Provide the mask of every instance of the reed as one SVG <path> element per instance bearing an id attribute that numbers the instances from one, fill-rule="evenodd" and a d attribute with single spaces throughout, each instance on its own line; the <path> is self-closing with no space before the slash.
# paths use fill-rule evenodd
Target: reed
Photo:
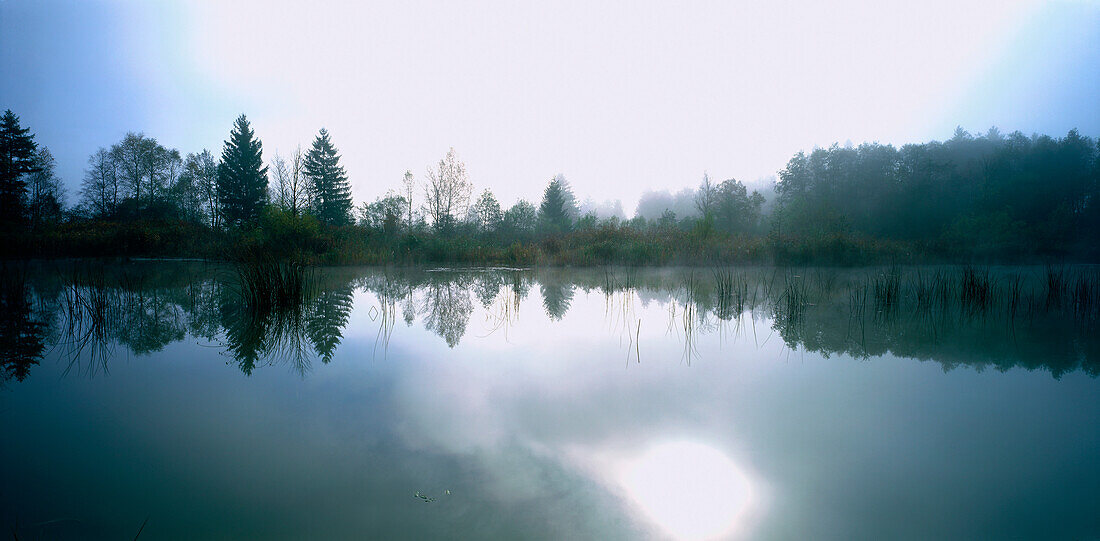
<path id="1" fill-rule="evenodd" d="M 716 270 L 714 273 L 715 277 L 716 311 L 719 318 L 725 320 L 731 319 L 732 316 L 742 314 L 749 300 L 748 293 L 748 279 L 745 275 L 735 273 L 731 270 Z"/>
<path id="2" fill-rule="evenodd" d="M 959 298 L 963 308 L 970 313 L 985 312 L 989 310 L 994 296 L 994 283 L 988 270 L 984 269 L 978 270 L 969 265 L 963 268 L 959 289 Z"/>
<path id="3" fill-rule="evenodd" d="M 1095 318 L 1100 307 L 1100 290 L 1096 285 L 1097 278 L 1096 273 L 1081 273 L 1076 276 L 1070 289 L 1070 299 L 1076 318 L 1086 320 L 1090 320 Z"/>
<path id="4" fill-rule="evenodd" d="M 1020 275 L 1014 274 L 1007 280 L 1006 305 L 1008 316 L 1010 320 L 1015 320 L 1019 312 L 1023 297 L 1022 284 L 1022 279 Z"/>
<path id="5" fill-rule="evenodd" d="M 1049 308 L 1056 308 L 1061 306 L 1066 292 L 1068 282 L 1066 270 L 1060 267 L 1058 268 L 1048 265 L 1046 269 L 1046 303 Z"/>
<path id="6" fill-rule="evenodd" d="M 872 279 L 872 290 L 875 307 L 878 311 L 884 313 L 889 313 L 896 310 L 900 301 L 901 281 L 901 271 L 896 267 L 892 267 L 888 270 L 880 273 Z"/>
<path id="7" fill-rule="evenodd" d="M 780 301 L 782 308 L 781 312 L 785 315 L 786 324 L 797 324 L 803 321 L 808 301 L 808 291 L 805 280 L 800 276 L 796 275 L 792 275 L 787 277 L 783 291 L 780 297 Z"/>
<path id="8" fill-rule="evenodd" d="M 239 282 L 239 293 L 244 306 L 261 313 L 291 308 L 301 305 L 311 292 L 312 272 L 298 263 L 284 263 L 268 257 L 238 264 L 236 269 Z"/>

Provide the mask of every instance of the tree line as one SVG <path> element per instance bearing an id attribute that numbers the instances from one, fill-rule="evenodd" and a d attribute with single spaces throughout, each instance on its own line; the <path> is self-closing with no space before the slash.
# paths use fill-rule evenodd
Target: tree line
<path id="1" fill-rule="evenodd" d="M 980 249 L 1057 250 L 1094 249 L 1100 225 L 1100 143 L 1073 130 L 1060 139 L 1044 135 L 1026 136 L 1018 131 L 1005 135 L 994 128 L 977 137 L 959 128 L 949 141 L 905 145 L 900 148 L 873 143 L 852 147 L 833 146 L 795 155 L 778 175 L 776 211 L 771 227 L 785 235 L 850 234 L 912 242 L 935 242 Z"/>
<path id="2" fill-rule="evenodd" d="M 55 161 L 47 146 L 39 147 L 29 130 L 21 126 L 18 117 L 8 109 L 0 119 L 0 231 L 7 233 L 27 227 L 35 230 L 44 223 L 60 221 L 63 216 L 64 191 L 61 181 L 55 174 Z"/>
<path id="3" fill-rule="evenodd" d="M 209 149 L 185 155 L 140 132 L 127 133 L 120 142 L 99 149 L 89 157 L 77 204 L 66 213 L 73 219 L 108 221 L 130 221 L 146 219 L 174 219 L 204 224 L 212 229 L 256 227 L 266 206 L 295 216 L 309 215 L 326 225 L 336 226 L 357 224 L 374 230 L 504 233 L 524 239 L 537 234 L 566 234 L 575 228 L 595 225 L 603 217 L 579 204 L 568 181 L 560 173 L 550 180 L 538 205 L 523 199 L 505 210 L 488 188 L 475 197 L 465 166 L 453 148 L 433 167 L 429 167 L 419 188 L 411 170 L 405 173 L 400 191 L 391 190 L 374 201 L 353 206 L 349 180 L 330 134 L 322 128 L 308 151 L 297 148 L 288 158 L 277 154 L 266 164 L 261 143 L 243 114 L 235 122 L 218 160 Z M 4 133 L 13 143 L 3 154 L 14 157 L 16 165 L 5 170 L 4 180 L 13 185 L 3 193 L 17 194 L 34 184 L 37 204 L 28 206 L 26 197 L 9 197 L 0 204 L 21 206 L 24 215 L 48 213 L 54 221 L 65 217 L 61 184 L 53 171 L 53 161 L 44 146 L 40 151 L 28 129 L 20 127 L 18 118 L 9 110 L 4 117 Z M 759 208 L 759 195 L 747 196 L 744 185 L 733 179 L 712 186 L 705 180 L 701 210 L 714 211 L 720 222 L 735 229 L 756 220 L 735 214 Z M 644 218 L 634 220 L 634 225 L 644 225 Z"/>
<path id="4" fill-rule="evenodd" d="M 350 221 L 351 195 L 347 176 L 338 162 L 339 156 L 327 131 L 321 129 L 308 153 L 297 150 L 290 164 L 277 155 L 270 166 L 264 163 L 262 145 L 244 114 L 235 121 L 218 161 L 208 149 L 182 157 L 178 150 L 166 148 L 155 139 L 142 133 L 128 133 L 119 143 L 100 149 L 90 157 L 82 187 L 80 204 L 73 210 L 76 216 L 96 220 L 130 220 L 167 217 L 206 224 L 211 228 L 246 228 L 257 225 L 265 207 L 273 204 L 296 214 L 308 212 L 330 225 L 342 225 Z M 274 177 L 275 185 L 269 186 L 269 175 Z"/>
<path id="5" fill-rule="evenodd" d="M 185 155 L 142 133 L 128 133 L 119 141 L 90 155 L 76 206 L 66 210 L 62 185 L 54 172 L 54 159 L 10 110 L 0 122 L 0 207 L 4 231 L 25 234 L 66 222 L 65 236 L 84 238 L 106 224 L 180 223 L 211 233 L 241 237 L 278 250 L 286 246 L 318 252 L 340 250 L 358 254 L 343 259 L 382 262 L 428 250 L 432 259 L 498 258 L 508 248 L 516 261 L 572 249 L 586 252 L 576 262 L 623 258 L 642 263 L 666 251 L 683 251 L 681 259 L 713 257 L 779 260 L 795 251 L 806 261 L 827 256 L 840 261 L 878 250 L 896 255 L 917 251 L 952 257 L 982 253 L 993 255 L 1098 254 L 1092 240 L 1100 230 L 1100 142 L 1072 130 L 1063 138 L 991 130 L 977 137 L 959 128 L 950 140 L 897 146 L 874 143 L 818 148 L 792 156 L 772 186 L 752 191 L 738 179 L 714 180 L 704 173 L 698 186 L 675 193 L 643 193 L 634 218 L 625 217 L 618 202 L 580 202 L 563 174 L 551 177 L 537 201 L 520 200 L 505 209 L 489 188 L 476 193 L 465 166 L 453 148 L 418 179 L 409 169 L 394 189 L 357 206 L 353 203 L 349 178 L 331 134 L 322 127 L 308 149 L 264 159 L 262 144 L 244 114 L 236 119 L 218 158 L 209 149 Z"/>

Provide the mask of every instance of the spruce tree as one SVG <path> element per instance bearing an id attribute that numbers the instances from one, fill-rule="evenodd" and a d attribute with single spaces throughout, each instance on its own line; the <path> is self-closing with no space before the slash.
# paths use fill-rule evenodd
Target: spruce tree
<path id="1" fill-rule="evenodd" d="M 224 144 L 221 161 L 218 167 L 218 190 L 223 215 L 227 224 L 241 226 L 253 224 L 257 222 L 266 199 L 268 186 L 267 168 L 263 163 L 261 142 L 255 138 L 247 118 L 243 114 L 236 120 L 229 139 Z"/>
<path id="2" fill-rule="evenodd" d="M 311 183 L 313 212 L 321 222 L 333 225 L 343 225 L 351 223 L 351 212 L 352 202 L 349 183 L 345 170 L 339 163 L 340 157 L 326 129 L 322 128 L 306 156 L 304 166 L 305 174 Z"/>
<path id="3" fill-rule="evenodd" d="M 544 192 L 544 196 L 539 209 L 539 216 L 544 232 L 552 234 L 567 232 L 571 230 L 574 219 L 578 213 L 575 196 L 564 176 L 559 174 L 551 180 Z"/>
<path id="4" fill-rule="evenodd" d="M 27 213 L 26 202 L 26 182 L 24 175 L 37 171 L 36 158 L 37 146 L 27 128 L 22 128 L 16 115 L 9 108 L 0 119 L 0 223 L 5 229 L 24 222 Z"/>

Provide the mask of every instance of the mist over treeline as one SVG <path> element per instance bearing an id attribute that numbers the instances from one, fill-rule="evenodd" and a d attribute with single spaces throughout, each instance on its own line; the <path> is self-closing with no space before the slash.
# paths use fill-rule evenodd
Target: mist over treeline
<path id="1" fill-rule="evenodd" d="M 904 145 L 900 149 L 889 145 L 865 144 L 855 148 L 832 147 L 795 155 L 779 174 L 777 208 L 772 226 L 794 235 L 853 232 L 876 237 L 908 241 L 942 241 L 955 246 L 981 250 L 1014 249 L 1027 251 L 1092 249 L 1100 223 L 1100 165 L 1097 142 L 1072 130 L 1061 139 L 1039 134 L 1028 137 L 1019 132 L 1004 135 L 994 128 L 976 137 L 959 128 L 948 141 Z"/>
<path id="2" fill-rule="evenodd" d="M 454 148 L 419 175 L 411 170 L 388 183 L 372 179 L 381 195 L 357 206 L 351 199 L 351 185 L 333 136 L 321 128 L 308 148 L 286 155 L 264 154 L 261 141 L 243 114 L 236 120 L 219 154 L 205 149 L 185 154 L 136 131 L 90 155 L 80 189 L 69 206 L 49 149 L 9 110 L 0 122 L 0 218 L 7 256 L 162 255 L 224 258 L 247 252 L 333 263 L 440 262 L 487 263 L 707 263 L 730 261 L 851 264 L 888 260 L 1073 258 L 1091 260 L 1099 256 L 1094 239 L 1100 231 L 1100 142 L 1072 130 L 1062 137 L 1001 133 L 995 127 L 978 136 L 959 128 L 949 140 L 896 146 L 871 143 L 820 148 L 795 154 L 773 179 L 751 183 L 701 174 L 697 188 L 642 193 L 633 217 L 626 216 L 621 201 L 582 200 L 562 174 L 554 175 L 538 196 L 503 207 L 488 186 L 475 186 Z"/>

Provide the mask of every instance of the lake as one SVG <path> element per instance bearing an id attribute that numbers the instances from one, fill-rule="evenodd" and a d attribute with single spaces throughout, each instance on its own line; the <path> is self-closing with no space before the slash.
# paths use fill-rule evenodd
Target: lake
<path id="1" fill-rule="evenodd" d="M 330 268 L 303 272 L 301 293 L 260 303 L 232 266 L 194 262 L 134 262 L 125 265 L 78 262 L 5 266 L 0 292 L 0 435 L 0 522 L 19 539 L 430 539 L 434 538 L 517 539 L 1094 539 L 1100 537 L 1100 342 L 1096 267 L 919 267 L 859 269 L 431 269 Z"/>

